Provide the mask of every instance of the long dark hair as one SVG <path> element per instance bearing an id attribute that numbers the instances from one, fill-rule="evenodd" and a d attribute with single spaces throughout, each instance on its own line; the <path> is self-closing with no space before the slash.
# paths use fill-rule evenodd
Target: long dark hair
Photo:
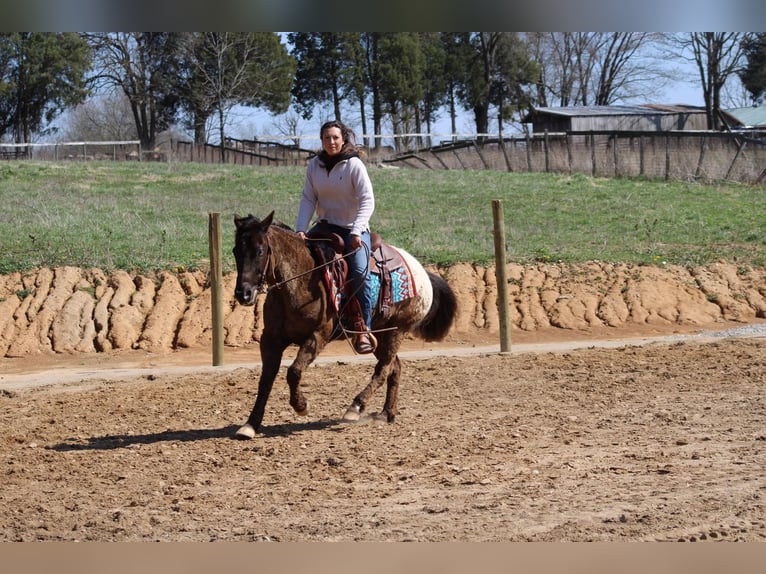
<path id="1" fill-rule="evenodd" d="M 355 156 L 364 158 L 364 152 L 363 147 L 357 144 L 355 132 L 349 127 L 340 121 L 336 120 L 331 120 L 322 124 L 320 131 L 320 142 L 326 130 L 332 128 L 337 128 L 341 131 L 341 135 L 343 139 L 343 145 L 339 153 L 335 162 Z M 320 149 L 318 154 L 326 166 L 329 158 L 320 143 Z"/>

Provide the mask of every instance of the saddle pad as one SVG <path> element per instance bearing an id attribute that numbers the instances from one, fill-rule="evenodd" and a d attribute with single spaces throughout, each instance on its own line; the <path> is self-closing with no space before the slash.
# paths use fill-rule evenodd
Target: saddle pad
<path id="1" fill-rule="evenodd" d="M 375 258 L 376 264 L 373 268 L 370 277 L 370 284 L 372 292 L 372 300 L 376 302 L 380 302 L 381 276 L 385 271 L 387 267 L 390 280 L 391 303 L 395 303 L 415 297 L 418 294 L 412 273 L 403 257 L 391 245 L 386 245 L 387 250 L 393 250 L 397 257 L 391 257 L 386 261 Z"/>
<path id="2" fill-rule="evenodd" d="M 397 250 L 389 245 L 385 245 L 388 256 L 384 258 L 382 249 L 375 250 L 374 255 L 371 259 L 371 272 L 369 276 L 369 280 L 374 310 L 395 303 L 415 297 L 417 293 L 415 282 L 410 269 L 405 260 Z M 324 273 L 324 281 L 327 287 L 329 300 L 337 312 L 341 310 L 344 296 L 343 290 L 340 286 L 345 278 L 345 271 L 337 259 L 335 264 L 325 266 Z M 391 284 L 387 290 L 389 300 L 382 301 L 381 287 L 384 280 Z"/>

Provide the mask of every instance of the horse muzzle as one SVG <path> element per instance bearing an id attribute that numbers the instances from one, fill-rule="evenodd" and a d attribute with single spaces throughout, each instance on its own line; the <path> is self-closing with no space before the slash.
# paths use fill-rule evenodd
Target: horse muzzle
<path id="1" fill-rule="evenodd" d="M 249 306 L 254 304 L 255 300 L 258 290 L 249 285 L 238 285 L 235 289 L 235 297 L 241 305 Z"/>

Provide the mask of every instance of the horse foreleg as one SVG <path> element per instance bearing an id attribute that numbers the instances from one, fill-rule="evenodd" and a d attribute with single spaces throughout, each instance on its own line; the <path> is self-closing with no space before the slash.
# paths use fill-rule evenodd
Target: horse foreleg
<path id="1" fill-rule="evenodd" d="M 290 391 L 290 404 L 298 415 L 303 416 L 308 415 L 308 409 L 307 402 L 300 388 L 300 383 L 303 371 L 312 363 L 324 345 L 318 338 L 314 336 L 305 341 L 300 347 L 295 359 L 288 369 L 286 376 Z"/>
<path id="2" fill-rule="evenodd" d="M 281 364 L 281 359 L 284 348 L 275 347 L 271 349 L 268 344 L 264 345 L 263 340 L 261 346 L 262 368 L 261 375 L 259 379 L 258 390 L 255 403 L 246 423 L 239 428 L 235 434 L 235 438 L 248 439 L 253 438 L 260 427 L 265 411 L 265 407 Z"/>

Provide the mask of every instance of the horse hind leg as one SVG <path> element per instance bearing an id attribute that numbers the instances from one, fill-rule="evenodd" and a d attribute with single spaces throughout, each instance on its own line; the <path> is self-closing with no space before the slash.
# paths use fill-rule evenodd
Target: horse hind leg
<path id="1" fill-rule="evenodd" d="M 398 394 L 401 371 L 401 363 L 397 355 L 392 365 L 390 373 L 387 378 L 387 387 L 386 398 L 383 410 L 379 413 L 373 414 L 372 419 L 383 422 L 393 423 L 397 414 Z"/>
<path id="2" fill-rule="evenodd" d="M 394 336 L 385 336 L 380 338 L 375 354 L 378 359 L 371 381 L 355 398 L 344 414 L 342 420 L 349 422 L 360 421 L 369 401 L 377 390 L 386 381 L 388 386 L 385 405 L 382 412 L 371 416 L 375 420 L 386 420 L 392 423 L 395 417 L 398 394 L 398 387 L 401 365 L 396 353 L 398 337 Z"/>

